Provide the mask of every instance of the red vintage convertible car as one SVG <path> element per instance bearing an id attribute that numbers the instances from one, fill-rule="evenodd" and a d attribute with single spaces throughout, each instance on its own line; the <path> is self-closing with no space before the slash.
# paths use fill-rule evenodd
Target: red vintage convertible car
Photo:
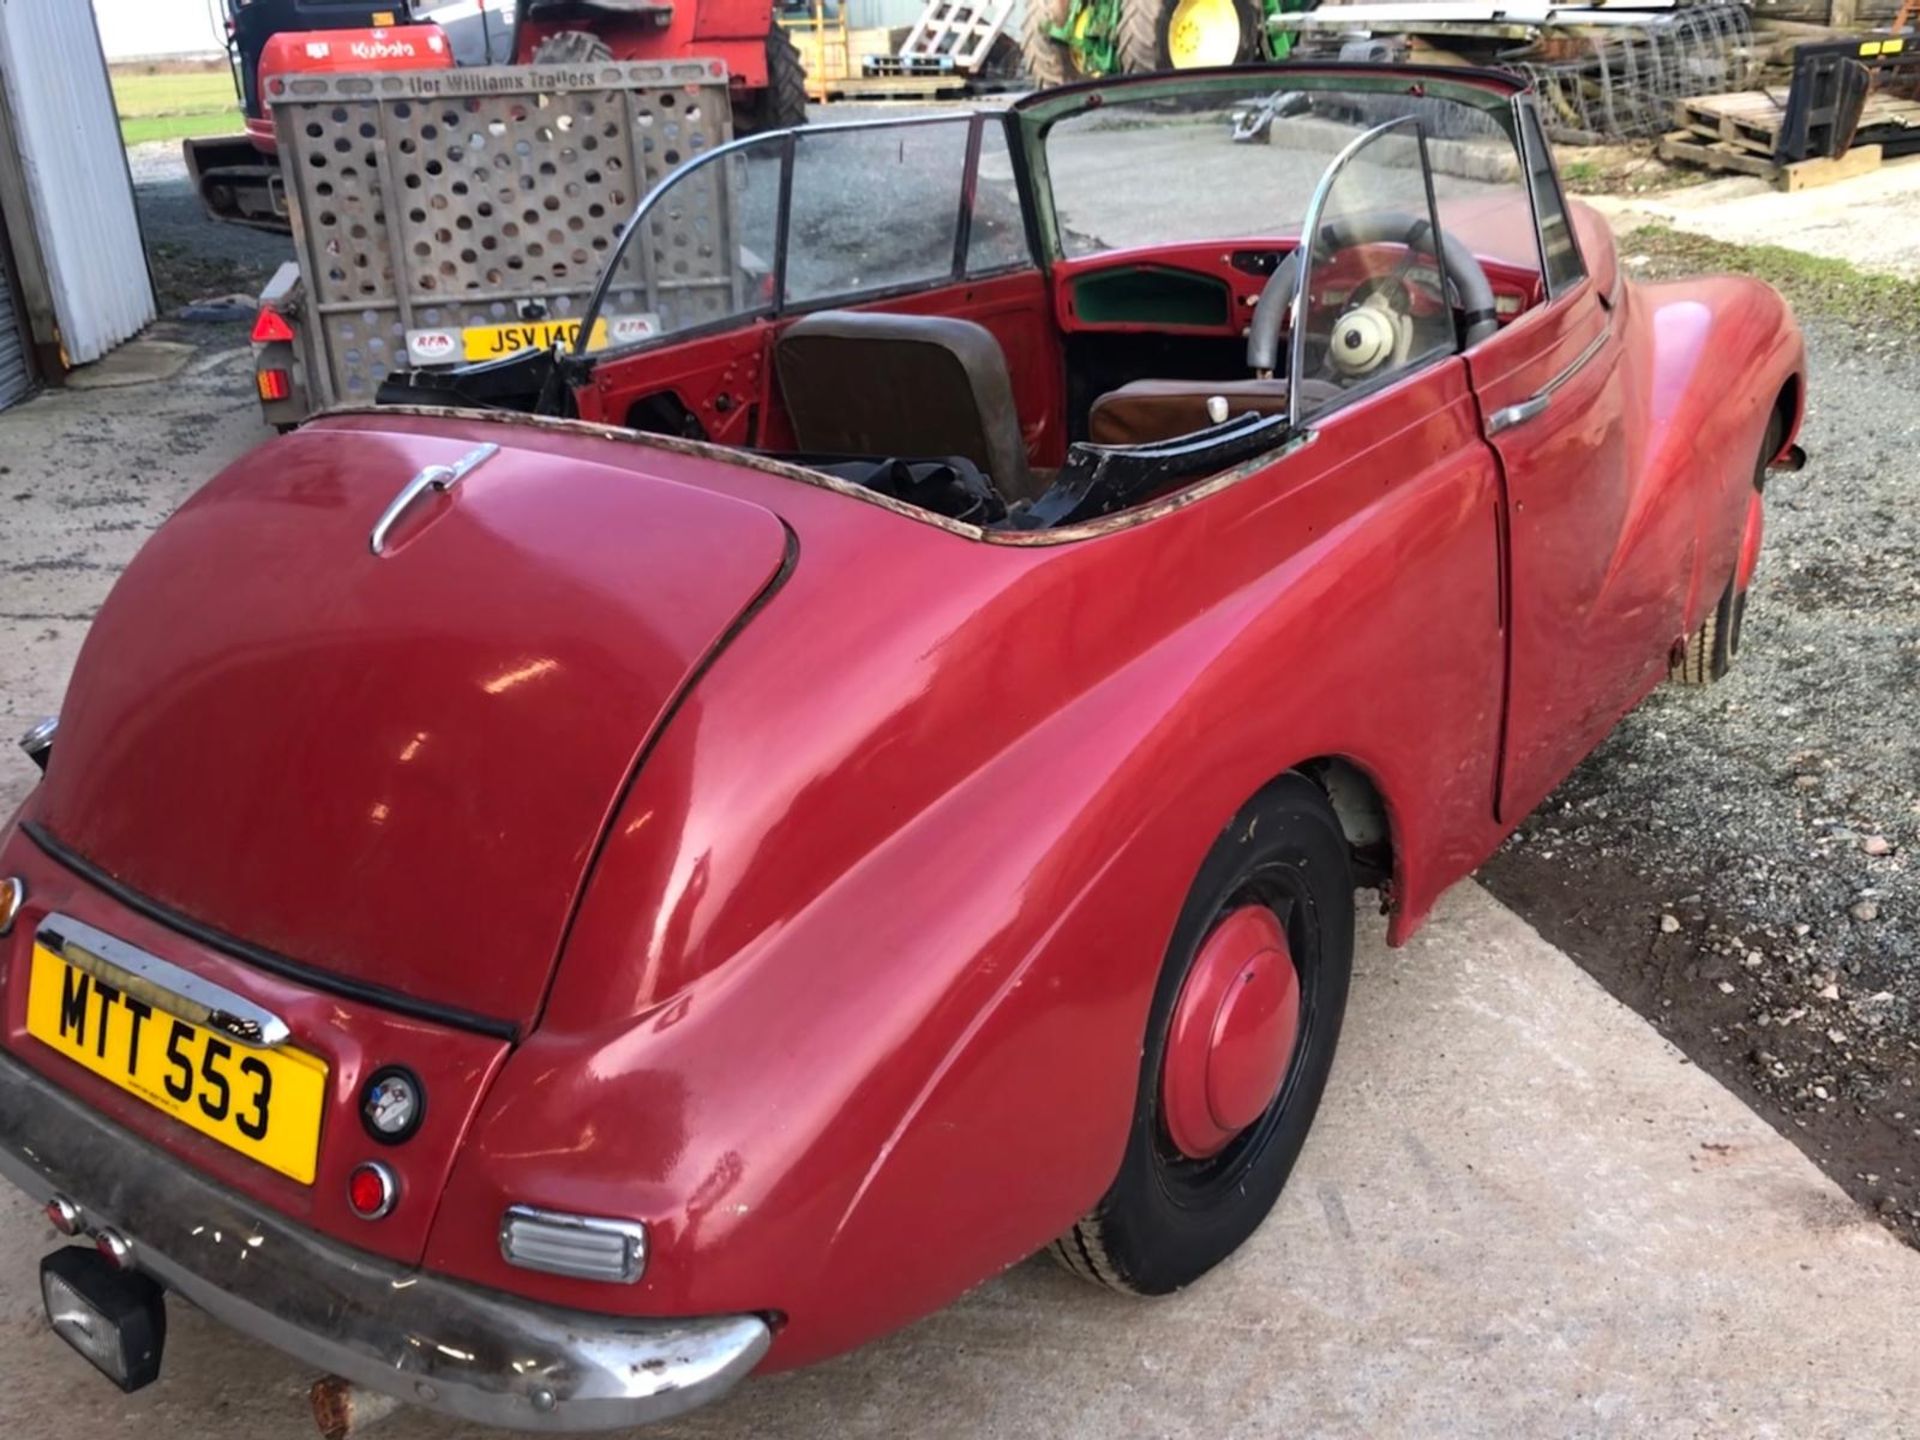
<path id="1" fill-rule="evenodd" d="M 1714 678 L 1736 650 L 1769 467 L 1794 465 L 1805 372 L 1797 327 L 1773 291 L 1744 278 L 1635 284 L 1602 223 L 1562 195 L 1530 96 L 1491 72 L 1307 65 L 1146 77 L 1034 94 L 1008 111 L 776 133 L 687 157 L 617 236 L 568 350 L 392 379 L 379 406 L 330 414 L 248 456 L 201 490 L 145 545 L 97 617 L 58 718 L 29 738 L 46 774 L 1 838 L 0 1168 L 73 1237 L 42 1270 L 52 1324 L 126 1386 L 158 1367 L 166 1290 L 344 1380 L 472 1421 L 550 1430 L 624 1426 L 711 1400 L 749 1372 L 805 1364 L 883 1334 L 1047 1245 L 1088 1280 L 1149 1295 L 1189 1284 L 1249 1238 L 1286 1182 L 1328 1076 L 1348 989 L 1356 887 L 1377 888 L 1396 943 L 1662 678 Z M 1268 143 L 1233 144 L 1233 116 L 1259 112 Z"/>

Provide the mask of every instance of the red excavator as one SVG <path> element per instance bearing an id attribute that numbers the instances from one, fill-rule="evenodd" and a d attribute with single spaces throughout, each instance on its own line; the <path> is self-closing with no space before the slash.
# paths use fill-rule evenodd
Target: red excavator
<path id="1" fill-rule="evenodd" d="M 725 64 L 731 81 L 735 130 L 740 133 L 805 124 L 805 74 L 792 40 L 774 18 L 773 0 L 225 0 L 229 51 L 246 121 L 247 134 L 184 141 L 188 169 L 207 209 L 216 218 L 285 232 L 289 221 L 276 158 L 271 110 L 264 100 L 262 77 L 278 73 L 437 68 L 461 64 L 575 64 L 601 60 L 658 60 L 697 56 Z"/>

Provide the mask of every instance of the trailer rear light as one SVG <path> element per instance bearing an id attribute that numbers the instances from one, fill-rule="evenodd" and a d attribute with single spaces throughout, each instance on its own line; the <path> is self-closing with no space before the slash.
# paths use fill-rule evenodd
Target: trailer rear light
<path id="1" fill-rule="evenodd" d="M 291 377 L 289 370 L 276 368 L 260 370 L 256 374 L 257 387 L 260 399 L 264 402 L 281 401 L 290 398 L 292 390 Z"/>
<path id="2" fill-rule="evenodd" d="M 500 1230 L 501 1255 L 514 1266 L 571 1277 L 632 1284 L 644 1273 L 648 1250 L 646 1226 L 639 1222 L 570 1215 L 517 1204 L 506 1211 Z"/>
<path id="3" fill-rule="evenodd" d="M 7 934 L 11 929 L 14 920 L 25 901 L 26 889 L 24 881 L 17 877 L 0 878 L 0 936 Z"/>
<path id="4" fill-rule="evenodd" d="M 291 343 L 296 337 L 292 327 L 281 313 L 270 306 L 262 306 L 258 312 L 251 336 L 254 343 Z"/>

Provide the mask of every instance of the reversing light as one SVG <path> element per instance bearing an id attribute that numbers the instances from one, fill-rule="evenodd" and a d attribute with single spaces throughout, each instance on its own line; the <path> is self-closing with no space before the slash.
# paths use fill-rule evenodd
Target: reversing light
<path id="1" fill-rule="evenodd" d="M 270 306 L 262 306 L 257 314 L 250 338 L 254 343 L 271 343 L 294 342 L 295 334 L 285 317 L 277 310 Z"/>
<path id="2" fill-rule="evenodd" d="M 291 397 L 292 388 L 290 372 L 284 369 L 262 369 L 255 373 L 259 399 L 268 402 L 285 400 Z"/>
<path id="3" fill-rule="evenodd" d="M 0 878 L 0 937 L 9 933 L 16 918 L 26 899 L 25 882 L 17 877 Z"/>
<path id="4" fill-rule="evenodd" d="M 500 1228 L 500 1248 L 504 1259 L 518 1267 L 578 1278 L 632 1284 L 644 1273 L 648 1252 L 647 1230 L 642 1222 L 572 1215 L 518 1204 L 507 1209 Z"/>
<path id="5" fill-rule="evenodd" d="M 363 1162 L 350 1173 L 348 1184 L 348 1202 L 355 1215 L 364 1220 L 378 1220 L 391 1212 L 397 1199 L 398 1185 L 392 1171 L 381 1162 Z"/>
<path id="6" fill-rule="evenodd" d="M 418 1079 L 408 1070 L 398 1066 L 382 1069 L 370 1079 L 363 1094 L 361 1112 L 362 1124 L 372 1138 L 383 1144 L 398 1144 L 411 1137 L 418 1129 L 424 1115 L 424 1093 Z"/>

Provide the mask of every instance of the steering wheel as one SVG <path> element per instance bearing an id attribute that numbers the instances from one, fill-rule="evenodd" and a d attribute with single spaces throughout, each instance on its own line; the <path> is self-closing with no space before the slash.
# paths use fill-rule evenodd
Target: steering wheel
<path id="1" fill-rule="evenodd" d="M 1253 314 L 1248 335 L 1247 365 L 1257 378 L 1270 378 L 1276 369 L 1281 336 L 1299 279 L 1303 254 L 1311 247 L 1328 254 L 1360 245 L 1397 242 L 1412 250 L 1431 247 L 1432 227 L 1428 219 L 1399 211 L 1383 211 L 1327 221 L 1321 228 L 1316 244 L 1305 240 L 1283 259 L 1266 281 Z M 1439 262 L 1447 287 L 1454 297 L 1465 346 L 1472 346 L 1498 330 L 1492 285 L 1470 248 L 1443 232 L 1439 236 Z"/>

